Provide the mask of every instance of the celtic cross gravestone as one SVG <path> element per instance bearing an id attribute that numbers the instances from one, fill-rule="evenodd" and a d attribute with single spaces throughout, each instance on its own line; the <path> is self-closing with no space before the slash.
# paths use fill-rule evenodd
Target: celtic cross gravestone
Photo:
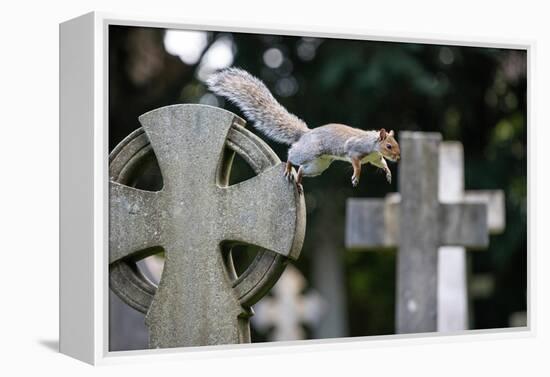
<path id="1" fill-rule="evenodd" d="M 127 304 L 144 313 L 149 331 L 149 347 L 156 348 L 250 342 L 249 318 L 252 314 L 250 306 L 266 294 L 279 277 L 289 259 L 296 259 L 301 251 L 305 226 L 305 209 L 303 196 L 298 194 L 295 186 L 284 179 L 283 165 L 267 144 L 244 128 L 244 122 L 233 114 L 222 109 L 199 105 L 175 105 L 161 108 L 142 115 L 139 119 L 143 127 L 130 135 L 111 153 L 110 160 L 109 260 L 110 264 L 110 288 Z M 147 191 L 132 187 L 145 162 L 156 157 L 162 176 L 162 188 L 158 191 Z M 160 251 L 165 253 L 165 265 L 157 288 L 136 267 L 136 261 Z M 238 277 L 231 258 L 231 248 L 238 244 L 254 245 L 260 249 L 251 265 Z M 241 156 L 258 175 L 241 183 L 227 185 L 234 153 Z"/>
<path id="2" fill-rule="evenodd" d="M 439 157 L 441 142 L 440 133 L 402 132 L 400 136 L 402 155 L 399 170 L 399 184 L 400 194 L 389 194 L 385 200 L 375 199 L 352 199 L 348 201 L 347 211 L 346 244 L 349 249 L 381 249 L 398 247 L 397 261 L 397 302 L 396 327 L 398 333 L 425 332 L 436 331 L 438 320 L 438 251 L 440 246 L 458 246 L 472 248 L 486 247 L 488 243 L 488 234 L 487 207 L 486 203 L 464 200 L 456 200 L 451 203 L 439 202 Z"/>

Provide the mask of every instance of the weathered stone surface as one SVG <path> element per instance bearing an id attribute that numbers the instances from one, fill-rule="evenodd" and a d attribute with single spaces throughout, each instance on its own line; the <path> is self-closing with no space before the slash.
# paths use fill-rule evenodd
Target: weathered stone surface
<path id="1" fill-rule="evenodd" d="M 499 209 L 490 208 L 494 213 L 492 218 L 488 218 L 487 197 L 495 203 L 492 207 L 503 207 L 502 193 L 484 194 L 483 199 L 465 199 L 463 194 L 463 173 L 455 169 L 462 169 L 462 146 L 458 143 L 441 143 L 440 134 L 401 132 L 400 139 L 402 154 L 399 173 L 400 194 L 389 194 L 385 200 L 375 199 L 349 199 L 347 208 L 346 243 L 348 248 L 357 250 L 393 248 L 398 247 L 397 332 L 402 333 L 436 331 L 438 320 L 438 293 L 443 289 L 438 287 L 439 266 L 440 266 L 438 247 L 446 245 L 457 245 L 461 247 L 478 248 L 486 247 L 488 243 L 488 229 L 492 223 L 499 225 L 503 222 L 499 216 Z M 446 166 L 439 168 L 440 161 Z"/>
<path id="2" fill-rule="evenodd" d="M 387 196 L 385 200 L 375 199 L 349 199 L 347 205 L 347 217 L 348 221 L 346 243 L 346 248 L 362 250 L 366 247 L 371 248 L 388 249 L 395 248 L 399 243 L 400 226 L 398 220 L 401 216 L 402 209 L 400 208 L 401 194 L 392 194 Z M 451 204 L 440 204 L 435 213 L 439 212 L 438 221 L 442 231 L 438 236 L 438 243 L 446 245 L 460 245 L 472 248 L 482 248 L 488 246 L 488 233 L 487 204 L 482 202 L 473 201 Z M 369 228 L 365 228 L 365 224 L 369 224 Z"/>
<path id="3" fill-rule="evenodd" d="M 110 242 L 111 288 L 127 303 L 146 314 L 150 347 L 169 347 L 249 342 L 248 318 L 251 314 L 249 307 L 269 290 L 280 275 L 288 258 L 297 259 L 303 242 L 305 223 L 304 201 L 294 186 L 283 178 L 283 165 L 265 143 L 242 127 L 243 122 L 232 113 L 212 107 L 196 105 L 176 105 L 157 109 L 141 116 L 140 121 L 146 134 L 134 132 L 111 155 L 110 214 Z M 128 171 L 139 170 L 139 160 L 153 151 L 156 156 L 163 178 L 163 188 L 157 192 L 144 191 L 126 185 Z M 158 289 L 132 267 L 132 261 L 159 250 L 164 250 L 166 260 Z M 257 245 L 261 250 L 250 268 L 238 278 L 224 251 L 239 243 Z M 242 156 L 258 175 L 236 185 L 226 186 L 234 151 Z"/>
<path id="4" fill-rule="evenodd" d="M 401 333 L 435 331 L 437 316 L 437 251 L 440 231 L 438 189 L 438 155 L 441 135 L 433 133 L 421 133 L 403 132 L 400 134 L 401 156 L 398 183 L 401 196 L 399 223 L 399 251 L 397 259 L 397 331 Z"/>
<path id="5" fill-rule="evenodd" d="M 400 193 L 386 195 L 385 200 L 373 199 L 352 198 L 347 200 L 346 207 L 346 236 L 345 240 L 346 248 L 362 250 L 366 247 L 370 249 L 391 249 L 395 248 L 399 241 L 399 216 L 400 210 L 399 205 L 401 200 Z"/>

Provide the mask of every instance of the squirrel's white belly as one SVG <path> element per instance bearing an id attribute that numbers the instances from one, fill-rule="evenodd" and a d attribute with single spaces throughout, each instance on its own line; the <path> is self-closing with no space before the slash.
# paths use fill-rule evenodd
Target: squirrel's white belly
<path id="1" fill-rule="evenodd" d="M 371 163 L 374 161 L 378 160 L 382 157 L 381 156 L 380 152 L 373 152 L 363 157 L 363 159 L 361 161 L 362 164 Z"/>
<path id="2" fill-rule="evenodd" d="M 318 176 L 328 168 L 334 160 L 346 161 L 351 163 L 351 159 L 346 156 L 323 155 L 319 157 L 305 163 L 301 164 L 303 175 L 309 177 Z M 362 164 L 371 163 L 376 160 L 380 159 L 380 152 L 374 152 L 365 156 L 361 161 Z"/>
<path id="3" fill-rule="evenodd" d="M 380 157 L 380 153 L 378 152 L 372 152 L 361 159 L 361 163 L 364 164 L 378 160 Z M 336 160 L 343 161 L 351 163 L 351 158 L 347 156 L 343 156 L 323 155 L 322 158 L 329 158 L 333 160 Z"/>
<path id="4" fill-rule="evenodd" d="M 302 170 L 304 176 L 308 176 L 310 177 L 319 175 L 328 168 L 334 159 L 332 156 L 324 155 L 320 157 L 301 165 Z"/>
<path id="5" fill-rule="evenodd" d="M 333 159 L 331 160 L 336 160 L 348 162 L 351 162 L 351 159 L 349 157 L 345 156 L 336 156 L 330 155 L 332 156 L 322 156 L 325 157 Z"/>

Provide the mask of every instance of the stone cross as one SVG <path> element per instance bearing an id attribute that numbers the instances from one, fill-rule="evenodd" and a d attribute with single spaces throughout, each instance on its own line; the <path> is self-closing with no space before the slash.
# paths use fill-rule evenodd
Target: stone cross
<path id="1" fill-rule="evenodd" d="M 274 331 L 271 336 L 271 340 L 276 341 L 305 339 L 305 335 L 302 324 L 317 325 L 323 313 L 325 305 L 324 300 L 315 292 L 309 292 L 305 295 L 301 292 L 305 289 L 306 282 L 304 278 L 296 268 L 289 266 L 274 287 L 272 297 L 266 297 L 253 307 L 256 313 L 252 320 L 255 327 L 260 330 L 266 330 L 273 325 Z"/>
<path id="2" fill-rule="evenodd" d="M 444 246 L 439 249 L 438 282 L 438 332 L 445 332 L 466 330 L 468 326 L 468 298 L 467 261 L 465 248 L 460 246 Z M 491 234 L 501 233 L 505 228 L 504 195 L 501 190 L 489 191 L 485 190 L 464 192 L 464 161 L 463 148 L 461 142 L 443 142 L 440 147 L 439 162 L 439 198 L 442 203 L 450 204 L 464 201 L 472 203 L 486 203 L 488 210 L 488 227 Z"/>
<path id="3" fill-rule="evenodd" d="M 488 246 L 487 206 L 483 203 L 472 203 L 465 200 L 452 203 L 441 203 L 439 199 L 439 157 L 441 141 L 441 135 L 436 133 L 401 132 L 400 139 L 402 158 L 400 162 L 398 183 L 401 193 L 388 195 L 385 200 L 371 199 L 352 199 L 348 201 L 347 211 L 346 246 L 351 249 L 383 248 L 400 248 L 397 257 L 397 303 L 396 326 L 398 333 L 428 332 L 437 331 L 438 315 L 438 250 L 440 246 L 459 246 L 471 248 L 482 248 Z"/>
<path id="4" fill-rule="evenodd" d="M 302 246 L 305 226 L 305 209 L 303 195 L 299 195 L 294 185 L 284 180 L 284 166 L 267 144 L 244 128 L 244 122 L 232 113 L 214 107 L 198 105 L 175 105 L 156 109 L 139 117 L 142 128 L 129 135 L 110 155 L 109 259 L 110 265 L 110 287 L 125 303 L 146 314 L 145 320 L 149 331 L 149 347 L 157 348 L 250 342 L 249 324 L 250 306 L 263 297 L 280 276 L 288 260 L 298 258 Z M 163 185 L 160 191 L 146 191 L 131 187 L 145 162 L 156 157 L 162 175 Z M 157 288 L 135 266 L 136 261 L 160 251 L 165 251 L 165 265 Z M 251 266 L 238 277 L 232 264 L 231 247 L 237 244 L 256 245 L 260 250 Z M 234 153 L 238 153 L 258 175 L 248 180 L 228 187 L 228 179 Z"/>

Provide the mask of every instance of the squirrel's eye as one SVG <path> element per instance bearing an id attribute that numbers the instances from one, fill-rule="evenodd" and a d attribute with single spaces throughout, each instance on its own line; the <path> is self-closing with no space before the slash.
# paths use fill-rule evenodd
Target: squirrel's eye
<path id="1" fill-rule="evenodd" d="M 392 145 L 391 144 L 387 144 L 386 147 L 387 149 L 391 150 L 392 149 Z"/>

